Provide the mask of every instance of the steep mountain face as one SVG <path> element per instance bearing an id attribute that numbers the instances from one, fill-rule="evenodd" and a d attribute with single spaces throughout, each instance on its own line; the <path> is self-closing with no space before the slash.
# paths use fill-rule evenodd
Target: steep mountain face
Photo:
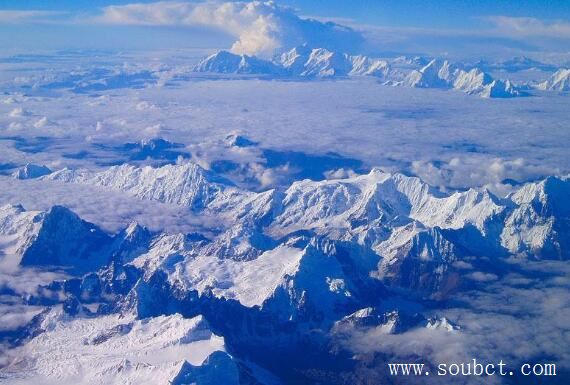
<path id="1" fill-rule="evenodd" d="M 375 249 L 383 258 L 379 265 L 375 276 L 388 284 L 433 293 L 439 293 L 446 286 L 451 265 L 463 255 L 460 249 L 445 236 L 439 227 L 425 229 L 421 224 L 414 222 L 395 230 L 387 240 L 379 244 Z"/>
<path id="2" fill-rule="evenodd" d="M 133 222 L 117 234 L 114 238 L 111 247 L 111 258 L 121 264 L 125 264 L 132 261 L 137 256 L 145 252 L 150 248 L 153 237 L 153 235 L 146 227 L 142 226 L 135 222 Z"/>
<path id="3" fill-rule="evenodd" d="M 354 310 L 359 302 L 359 297 L 357 281 L 358 272 L 348 260 L 342 260 L 345 256 L 336 243 L 318 237 L 308 238 L 292 238 L 289 242 L 303 249 L 298 253 L 295 268 L 281 277 L 279 284 L 263 302 L 262 309 L 272 314 L 279 319 L 297 322 L 307 325 L 311 325 L 328 328 L 331 322 L 343 315 Z"/>
<path id="4" fill-rule="evenodd" d="M 410 73 L 404 81 L 404 84 L 411 87 L 424 88 L 450 88 L 452 85 L 454 80 L 457 76 L 459 69 L 451 65 L 447 60 L 442 63 L 436 59 L 435 59 L 419 70 L 415 70 Z"/>
<path id="5" fill-rule="evenodd" d="M 387 62 L 379 59 L 374 59 L 364 56 L 352 56 L 347 54 L 336 52 L 321 48 L 315 49 L 310 49 L 304 46 L 294 49 L 281 55 L 277 60 L 291 75 L 303 77 L 316 77 L 323 78 L 353 76 L 373 76 L 381 78 L 387 76 L 390 70 Z"/>
<path id="6" fill-rule="evenodd" d="M 12 205 L 8 205 L 0 206 L 0 234 L 2 237 L 2 245 L 6 254 L 21 254 L 26 248 L 33 237 L 38 233 L 41 226 L 40 222 L 41 216 L 39 211 L 26 211 L 22 205 Z"/>
<path id="7" fill-rule="evenodd" d="M 491 76 L 477 68 L 475 68 L 467 72 L 465 71 L 460 71 L 453 84 L 454 89 L 459 90 L 468 94 L 481 96 L 487 98 L 502 98 L 520 96 L 521 94 L 509 81 L 505 81 L 493 79 Z"/>
<path id="8" fill-rule="evenodd" d="M 111 238 L 93 224 L 83 221 L 73 212 L 62 206 L 53 206 L 48 212 L 27 212 L 20 206 L 4 206 L 0 211 L 0 234 L 5 235 L 15 240 L 15 244 L 9 250 L 21 258 L 19 264 L 29 266 L 56 266 L 68 268 L 71 272 L 79 273 L 93 271 L 109 262 L 108 254 L 111 243 Z"/>
<path id="9" fill-rule="evenodd" d="M 350 59 L 352 63 L 352 68 L 348 75 L 357 76 L 372 76 L 380 78 L 386 78 L 391 74 L 391 69 L 387 61 L 376 59 L 361 55 L 356 56 L 351 56 Z"/>
<path id="10" fill-rule="evenodd" d="M 348 56 L 344 54 L 331 51 L 324 49 L 313 49 L 303 66 L 303 70 L 300 74 L 300 76 L 311 77 L 323 77 L 346 76 L 352 69 L 351 63 Z"/>
<path id="11" fill-rule="evenodd" d="M 570 91 L 570 69 L 566 68 L 561 68 L 552 75 L 549 79 L 544 82 L 539 84 L 537 88 L 544 90 L 549 90 L 563 92 Z"/>
<path id="12" fill-rule="evenodd" d="M 558 259 L 568 259 L 570 255 L 570 203 L 568 199 L 570 195 L 570 183 L 554 177 L 550 177 L 540 182 L 528 184 L 512 195 L 511 199 L 518 205 L 506 219 L 505 227 L 501 235 L 503 245 L 513 254 L 524 253 L 534 255 L 541 258 Z"/>

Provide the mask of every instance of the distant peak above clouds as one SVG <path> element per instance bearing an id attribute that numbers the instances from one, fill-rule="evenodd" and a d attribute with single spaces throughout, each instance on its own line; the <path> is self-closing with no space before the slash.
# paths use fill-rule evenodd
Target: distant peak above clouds
<path id="1" fill-rule="evenodd" d="M 397 58 L 391 62 L 384 60 L 361 55 L 355 56 L 322 48 L 311 49 L 304 45 L 275 57 L 270 61 L 251 56 L 234 54 L 223 50 L 205 58 L 192 69 L 197 72 L 224 74 L 257 75 L 272 78 L 331 78 L 361 76 L 372 76 L 381 80 L 384 85 L 423 88 L 453 89 L 485 98 L 506 98 L 528 95 L 521 91 L 508 80 L 495 79 L 487 73 L 476 67 L 468 71 L 462 69 L 446 60 L 434 59 L 421 68 L 410 70 L 397 69 L 402 62 L 402 58 Z M 405 63 L 417 63 L 427 61 L 415 58 Z"/>
<path id="2" fill-rule="evenodd" d="M 232 52 L 239 54 L 270 56 L 277 52 L 304 44 L 332 49 L 349 50 L 358 49 L 364 40 L 361 33 L 350 28 L 333 22 L 326 22 L 298 16 L 292 8 L 281 6 L 272 1 L 254 1 L 252 2 L 208 2 L 204 3 L 178 2 L 135 3 L 124 5 L 114 5 L 103 8 L 103 13 L 95 19 L 98 23 L 156 26 L 173 26 L 206 27 L 220 30 L 229 34 L 237 39 L 231 47 Z"/>

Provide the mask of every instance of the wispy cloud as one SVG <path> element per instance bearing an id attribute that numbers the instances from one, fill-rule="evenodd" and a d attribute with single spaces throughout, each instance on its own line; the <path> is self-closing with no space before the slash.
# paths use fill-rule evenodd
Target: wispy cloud
<path id="1" fill-rule="evenodd" d="M 570 38 L 570 23 L 568 22 L 558 20 L 556 21 L 546 21 L 531 17 L 490 16 L 485 18 L 485 19 L 493 24 L 495 28 L 492 32 L 502 35 L 512 37 L 542 37 L 565 38 Z"/>
<path id="2" fill-rule="evenodd" d="M 52 22 L 56 19 L 58 19 L 68 14 L 65 12 L 48 11 L 32 10 L 0 10 L 0 24 L 15 24 L 38 23 L 45 23 Z"/>

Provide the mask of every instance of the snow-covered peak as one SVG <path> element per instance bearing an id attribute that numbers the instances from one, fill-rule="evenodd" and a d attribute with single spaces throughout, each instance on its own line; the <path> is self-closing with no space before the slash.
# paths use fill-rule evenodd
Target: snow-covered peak
<path id="1" fill-rule="evenodd" d="M 11 175 L 17 179 L 32 179 L 40 177 L 51 173 L 52 171 L 47 166 L 43 165 L 39 165 L 28 163 L 26 165 L 20 168 Z"/>
<path id="2" fill-rule="evenodd" d="M 456 76 L 457 68 L 451 66 L 447 60 L 442 62 L 437 59 L 433 59 L 429 63 L 419 70 L 412 71 L 405 80 L 405 84 L 412 87 L 423 88 L 449 88 Z"/>
<path id="3" fill-rule="evenodd" d="M 373 76 L 383 78 L 388 76 L 390 72 L 390 67 L 387 61 L 378 59 L 374 59 L 363 55 L 357 56 L 351 56 L 350 59 L 352 63 L 352 68 L 348 75 L 359 76 Z"/>
<path id="4" fill-rule="evenodd" d="M 17 205 L 7 204 L 0 207 L 0 235 L 4 238 L 2 243 L 6 254 L 16 254 L 23 249 L 30 238 L 39 231 L 39 225 L 40 211 L 26 211 L 22 205 Z"/>
<path id="5" fill-rule="evenodd" d="M 292 276 L 298 271 L 300 261 L 303 256 L 303 250 L 285 246 L 281 246 L 266 252 L 255 259 L 250 261 L 236 261 L 229 259 L 220 260 L 216 255 L 207 255 L 197 258 L 188 258 L 171 276 L 173 280 L 180 280 L 185 288 L 196 290 L 201 293 L 207 290 L 211 291 L 214 296 L 237 300 L 243 305 L 249 307 L 260 306 L 271 296 L 286 276 Z"/>
<path id="6" fill-rule="evenodd" d="M 21 265 L 47 266 L 54 265 L 69 268 L 74 272 L 83 272 L 92 271 L 108 262 L 108 248 L 111 243 L 111 238 L 96 226 L 79 218 L 74 212 L 63 206 L 53 206 L 50 210 L 35 217 L 37 233 L 31 233 L 22 252 Z"/>
<path id="7" fill-rule="evenodd" d="M 68 208 L 61 206 L 53 206 L 49 211 L 26 211 L 21 205 L 8 205 L 0 207 L 0 235 L 3 239 L 0 246 L 6 254 L 14 255 L 14 264 L 33 266 L 54 266 L 68 268 L 71 272 L 80 273 L 94 270 L 108 262 L 108 248 L 111 243 L 111 237 L 107 235 L 96 226 L 83 220 Z"/>
<path id="8" fill-rule="evenodd" d="M 205 58 L 193 68 L 194 71 L 199 72 L 230 74 L 267 74 L 276 75 L 280 74 L 281 69 L 272 62 L 252 56 L 234 54 L 230 52 L 222 50 L 215 53 Z"/>
<path id="9" fill-rule="evenodd" d="M 457 333 L 461 328 L 450 321 L 445 317 L 435 318 L 429 319 L 425 327 L 431 330 L 441 330 L 450 333 Z"/>
<path id="10" fill-rule="evenodd" d="M 304 69 L 300 76 L 313 77 L 322 77 L 345 76 L 351 71 L 352 67 L 348 55 L 332 51 L 322 48 L 312 50 L 304 66 Z"/>
<path id="11" fill-rule="evenodd" d="M 430 197 L 430 188 L 416 177 L 409 177 L 399 174 L 390 174 L 374 168 L 369 174 L 345 179 L 338 179 L 316 182 L 307 180 L 294 183 L 286 192 L 282 204 L 282 211 L 275 221 L 282 227 L 303 228 L 324 228 L 347 227 L 364 225 L 369 226 L 379 220 L 384 222 L 393 220 L 398 217 L 406 217 L 419 210 Z"/>
<path id="12" fill-rule="evenodd" d="M 301 46 L 293 49 L 281 55 L 277 60 L 290 74 L 303 77 L 318 77 L 322 78 L 343 76 L 370 76 L 383 77 L 387 75 L 389 71 L 389 66 L 386 61 L 361 55 L 357 56 L 352 56 L 344 53 L 332 51 L 322 48 L 309 49 L 307 46 Z"/>
<path id="13" fill-rule="evenodd" d="M 570 91 L 570 68 L 562 68 L 557 71 L 547 80 L 539 85 L 538 88 L 544 90 L 550 90 L 557 91 L 561 92 Z"/>
<path id="14" fill-rule="evenodd" d="M 451 88 L 472 95 L 476 95 L 487 98 L 491 98 L 512 97 L 521 95 L 520 91 L 513 86 L 509 81 L 505 81 L 493 79 L 490 75 L 478 68 L 474 68 L 469 71 L 463 70 L 452 64 L 446 60 L 442 61 L 437 59 L 433 59 L 429 63 L 419 70 L 414 70 L 407 75 L 402 84 L 406 86 L 420 88 Z"/>
<path id="15" fill-rule="evenodd" d="M 511 200 L 519 205 L 532 203 L 533 202 L 539 203 L 542 205 L 547 205 L 554 199 L 560 200 L 562 204 L 570 195 L 570 182 L 569 180 L 551 176 L 541 181 L 526 184 L 517 191 L 511 196 Z M 570 207 L 570 204 L 560 207 L 557 211 L 566 207 Z"/>
<path id="16" fill-rule="evenodd" d="M 464 92 L 471 95 L 477 95 L 486 98 L 501 98 L 518 96 L 522 95 L 509 81 L 505 81 L 494 79 L 488 74 L 478 68 L 474 68 L 469 71 L 460 70 L 453 84 L 454 89 Z"/>
<path id="17" fill-rule="evenodd" d="M 540 182 L 526 184 L 509 198 L 517 205 L 506 219 L 501 236 L 502 243 L 512 254 L 529 254 L 538 257 L 560 259 L 566 259 L 570 257 L 570 223 L 568 219 L 570 215 L 570 182 L 556 177 L 550 177 Z"/>
<path id="18" fill-rule="evenodd" d="M 111 247 L 112 258 L 121 263 L 128 263 L 137 256 L 147 251 L 150 246 L 153 234 L 145 227 L 140 225 L 136 222 L 131 222 L 126 228 L 121 231 L 114 237 L 112 246 Z"/>

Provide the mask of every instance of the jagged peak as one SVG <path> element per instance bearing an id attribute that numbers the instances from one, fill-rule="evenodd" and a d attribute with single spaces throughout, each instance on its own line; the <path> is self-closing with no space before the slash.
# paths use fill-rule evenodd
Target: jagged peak
<path id="1" fill-rule="evenodd" d="M 60 222 L 79 223 L 87 223 L 82 220 L 76 213 L 67 207 L 62 205 L 53 205 L 49 210 L 45 212 L 45 220 L 55 221 Z"/>
<path id="2" fill-rule="evenodd" d="M 427 323 L 425 327 L 431 330 L 441 330 L 450 333 L 455 333 L 462 329 L 461 327 L 453 323 L 445 317 L 436 317 L 428 319 Z"/>
<path id="3" fill-rule="evenodd" d="M 510 197 L 512 201 L 519 205 L 532 204 L 541 212 L 546 215 L 556 215 L 561 217 L 570 215 L 570 181 L 554 176 L 550 176 L 540 181 L 526 184 L 517 191 Z"/>

